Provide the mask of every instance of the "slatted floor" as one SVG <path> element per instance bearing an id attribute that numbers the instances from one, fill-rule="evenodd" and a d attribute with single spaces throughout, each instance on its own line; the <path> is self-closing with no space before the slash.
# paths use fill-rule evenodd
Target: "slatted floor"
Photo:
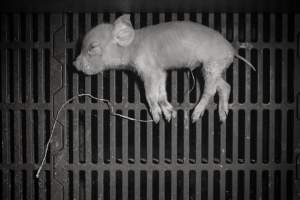
<path id="1" fill-rule="evenodd" d="M 195 90 L 188 94 L 184 94 L 192 85 L 192 79 L 187 77 L 185 70 L 169 72 L 167 82 L 168 97 L 178 112 L 178 117 L 169 123 L 162 120 L 159 124 L 133 122 L 111 116 L 108 109 L 105 105 L 83 97 L 67 105 L 66 109 L 59 118 L 60 122 L 55 130 L 54 140 L 43 171 L 39 180 L 34 178 L 35 173 L 42 158 L 44 145 L 49 136 L 53 118 L 64 101 L 79 93 L 87 93 L 110 100 L 118 113 L 141 119 L 149 119 L 142 82 L 137 77 L 135 73 L 126 71 L 107 71 L 103 75 L 86 76 L 76 71 L 72 65 L 72 61 L 79 52 L 80 41 L 87 30 L 101 22 L 112 22 L 122 13 L 74 13 L 56 14 L 50 13 L 34 14 L 8 14 L 2 13 L 0 19 L 0 142 L 0 199 L 93 199 L 118 200 L 145 199 L 149 200 L 194 199 L 201 200 L 246 199 L 268 199 L 273 200 L 298 199 L 300 192 L 296 162 L 296 158 L 300 150 L 299 96 L 300 92 L 299 67 L 300 14 L 224 13 L 131 13 L 131 19 L 134 27 L 138 28 L 170 20 L 190 20 L 207 25 L 221 32 L 238 50 L 240 55 L 251 61 L 258 71 L 252 71 L 241 62 L 235 61 L 225 75 L 232 88 L 230 99 L 230 110 L 226 124 L 219 124 L 217 108 L 218 97 L 211 103 L 202 119 L 193 124 L 190 120 L 191 112 L 203 88 L 200 70 L 196 70 L 195 74 L 198 79 Z"/>

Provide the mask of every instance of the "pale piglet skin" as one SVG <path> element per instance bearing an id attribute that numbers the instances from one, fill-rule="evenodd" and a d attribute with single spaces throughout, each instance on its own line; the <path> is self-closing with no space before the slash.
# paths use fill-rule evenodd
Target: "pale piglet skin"
<path id="1" fill-rule="evenodd" d="M 235 55 L 235 50 L 227 40 L 219 33 L 205 26 L 196 23 L 185 21 L 179 21 L 164 23 L 134 30 L 131 24 L 129 15 L 123 15 L 116 20 L 113 24 L 101 24 L 92 29 L 86 34 L 82 43 L 82 49 L 74 64 L 77 69 L 89 75 L 98 73 L 108 69 L 116 69 L 131 66 L 140 76 L 144 82 L 146 96 L 153 119 L 157 123 L 160 119 L 162 113 L 167 121 L 176 116 L 176 113 L 172 105 L 167 101 L 166 84 L 166 70 L 169 69 L 184 68 L 182 67 L 193 69 L 203 64 L 202 70 L 205 84 L 201 99 L 193 111 L 192 120 L 196 121 L 202 116 L 211 98 L 218 92 L 219 96 L 219 115 L 221 121 L 225 121 L 228 113 L 228 101 L 230 90 L 230 85 L 222 78 L 222 74 L 231 64 Z"/>

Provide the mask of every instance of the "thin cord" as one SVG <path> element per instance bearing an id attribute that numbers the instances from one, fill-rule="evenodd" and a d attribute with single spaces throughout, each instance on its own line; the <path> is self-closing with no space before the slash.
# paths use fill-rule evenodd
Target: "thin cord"
<path id="1" fill-rule="evenodd" d="M 36 174 L 36 178 L 39 178 L 40 173 L 42 169 L 45 164 L 47 154 L 49 150 L 49 147 L 52 141 L 54 130 L 56 125 L 58 121 L 58 118 L 60 113 L 66 105 L 75 99 L 81 97 L 86 96 L 90 98 L 95 100 L 104 102 L 109 108 L 110 110 L 110 114 L 114 116 L 120 117 L 131 121 L 135 121 L 145 123 L 151 123 L 154 121 L 152 120 L 143 120 L 137 119 L 127 116 L 119 114 L 115 112 L 114 111 L 113 107 L 110 101 L 106 99 L 100 98 L 98 98 L 92 95 L 87 93 L 82 93 L 84 94 L 79 94 L 74 96 L 69 99 L 64 103 L 62 105 L 58 111 L 56 115 L 54 123 L 51 130 L 51 133 L 46 145 L 43 158 L 41 163 Z M 189 71 L 191 75 L 193 80 L 193 84 L 192 88 L 185 92 L 185 94 L 190 93 L 195 87 L 195 78 L 190 68 Z"/>
<path id="2" fill-rule="evenodd" d="M 65 106 L 73 100 L 79 97 L 85 96 L 90 97 L 90 98 L 95 100 L 104 102 L 109 107 L 111 115 L 120 117 L 131 121 L 135 121 L 145 123 L 149 123 L 154 121 L 152 120 L 143 120 L 137 119 L 127 116 L 116 113 L 115 113 L 112 105 L 110 101 L 109 100 L 95 97 L 90 94 L 85 93 L 83 94 L 79 94 L 74 96 L 69 99 L 64 103 L 62 105 L 58 111 L 56 115 L 54 123 L 52 127 L 50 136 L 46 145 L 43 158 L 41 163 L 36 174 L 36 178 L 39 178 L 40 173 L 45 163 L 46 158 L 49 148 L 50 144 L 51 144 L 55 127 L 58 121 L 58 118 L 60 113 Z"/>
<path id="3" fill-rule="evenodd" d="M 195 87 L 196 82 L 195 79 L 194 75 L 191 69 L 188 69 L 190 74 L 191 75 L 193 80 L 193 84 L 192 88 L 191 88 L 184 93 L 184 95 L 191 93 L 192 91 Z M 188 80 L 189 78 L 189 74 L 187 74 L 188 76 Z"/>

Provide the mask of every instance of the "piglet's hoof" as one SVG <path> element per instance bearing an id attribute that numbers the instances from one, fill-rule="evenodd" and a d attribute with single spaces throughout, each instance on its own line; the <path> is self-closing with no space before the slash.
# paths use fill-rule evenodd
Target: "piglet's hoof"
<path id="1" fill-rule="evenodd" d="M 203 116 L 204 112 L 205 111 L 199 112 L 196 110 L 195 109 L 192 115 L 192 122 L 195 123 L 199 118 Z"/>
<path id="2" fill-rule="evenodd" d="M 225 110 L 221 109 L 219 109 L 219 117 L 221 122 L 224 123 L 226 120 L 228 114 Z"/>
<path id="3" fill-rule="evenodd" d="M 194 123 L 201 117 L 202 117 L 205 111 L 205 107 L 201 104 L 198 104 L 195 108 L 192 114 L 192 122 Z"/>
<path id="4" fill-rule="evenodd" d="M 161 112 L 160 108 L 156 108 L 156 109 L 151 110 L 152 117 L 154 122 L 157 123 L 159 122 L 160 118 Z"/>
<path id="5" fill-rule="evenodd" d="M 173 107 L 166 107 L 162 106 L 161 108 L 163 113 L 166 120 L 166 121 L 170 122 L 171 118 L 176 118 L 177 114 L 177 113 L 174 109 Z"/>

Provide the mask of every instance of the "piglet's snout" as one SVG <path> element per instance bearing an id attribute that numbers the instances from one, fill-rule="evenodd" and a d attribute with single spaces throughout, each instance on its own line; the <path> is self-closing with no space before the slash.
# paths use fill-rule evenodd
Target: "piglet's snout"
<path id="1" fill-rule="evenodd" d="M 75 66 L 77 70 L 81 70 L 81 63 L 79 59 L 78 58 L 74 61 L 73 62 L 74 67 Z"/>

